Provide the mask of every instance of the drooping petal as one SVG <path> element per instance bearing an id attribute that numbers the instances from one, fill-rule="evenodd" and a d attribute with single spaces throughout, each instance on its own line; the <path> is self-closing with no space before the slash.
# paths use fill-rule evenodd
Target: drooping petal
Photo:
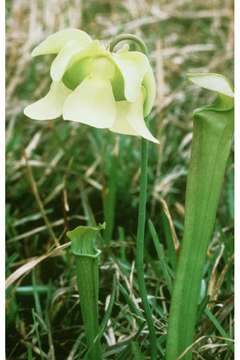
<path id="1" fill-rule="evenodd" d="M 62 78 L 70 62 L 73 58 L 73 57 L 84 49 L 84 47 L 80 47 L 80 45 L 75 41 L 69 41 L 60 51 L 53 61 L 51 67 L 50 74 L 54 82 L 55 81 L 60 81 Z"/>
<path id="2" fill-rule="evenodd" d="M 32 119 L 39 120 L 48 120 L 57 118 L 62 115 L 62 111 L 64 102 L 71 92 L 65 85 L 61 83 L 53 82 L 51 85 L 50 89 L 46 96 L 32 104 L 28 106 L 24 109 L 24 114 Z"/>
<path id="3" fill-rule="evenodd" d="M 67 29 L 59 31 L 51 35 L 37 46 L 32 52 L 32 56 L 35 56 L 47 54 L 53 54 L 57 53 L 70 41 L 75 41 L 82 47 L 86 46 L 91 43 L 92 40 L 90 36 L 85 32 L 78 29 L 73 29 L 69 28 L 71 29 Z"/>
<path id="4" fill-rule="evenodd" d="M 230 97 L 234 97 L 234 94 L 232 89 L 229 83 L 225 77 L 219 74 L 213 73 L 188 73 L 187 75 L 190 81 L 201 87 L 205 88 L 209 90 L 215 91 L 219 93 Z"/>
<path id="5" fill-rule="evenodd" d="M 145 90 L 144 108 L 144 116 L 147 116 L 151 111 L 154 104 L 155 99 L 156 95 L 156 84 L 155 79 L 153 73 L 152 67 L 148 63 L 148 69 L 144 77 L 142 84 Z"/>
<path id="6" fill-rule="evenodd" d="M 113 125 L 110 129 L 113 132 L 121 134 L 139 136 L 139 135 L 132 127 L 129 122 L 127 114 L 129 113 L 129 109 L 132 103 L 130 103 L 126 101 L 117 101 L 116 104 L 117 113 L 115 121 Z"/>
<path id="7" fill-rule="evenodd" d="M 155 143 L 159 143 L 159 141 L 154 137 L 148 129 L 145 123 L 143 113 L 143 92 L 142 90 L 138 98 L 135 102 L 131 102 L 123 101 L 117 102 L 117 113 L 116 120 L 110 130 L 117 133 L 130 135 L 141 136 L 146 139 Z"/>
<path id="8" fill-rule="evenodd" d="M 109 80 L 97 78 L 91 77 L 93 78 L 86 78 L 72 93 L 67 99 L 64 104 L 63 113 L 63 118 L 66 120 L 70 120 L 78 122 L 99 128 L 110 128 L 115 120 L 116 114 L 116 105 L 112 90 L 111 84 Z"/>
<path id="9" fill-rule="evenodd" d="M 113 54 L 113 58 L 120 69 L 124 80 L 124 88 L 125 96 L 126 100 L 133 102 L 138 98 L 141 91 L 141 87 L 144 77 L 150 66 L 147 57 L 143 53 L 131 51 L 124 51 L 122 52 Z"/>

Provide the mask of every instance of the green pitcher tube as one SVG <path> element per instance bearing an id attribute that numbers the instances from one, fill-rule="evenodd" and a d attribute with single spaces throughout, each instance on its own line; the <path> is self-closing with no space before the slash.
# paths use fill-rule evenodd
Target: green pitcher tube
<path id="1" fill-rule="evenodd" d="M 194 113 L 193 122 L 194 120 L 192 147 L 190 166 L 187 182 L 184 231 L 171 304 L 168 333 L 166 360 L 176 360 L 193 343 L 200 289 L 207 249 L 211 239 L 215 224 L 216 214 L 228 158 L 230 153 L 232 143 L 234 122 L 234 105 L 233 98 L 219 91 L 216 99 L 212 105 L 197 109 Z M 181 359 L 188 360 L 192 359 L 192 353 L 190 349 Z M 216 84 L 210 79 L 210 86 L 202 86 L 214 91 L 216 89 L 210 88 Z M 200 76 L 200 87 L 202 85 Z"/>
<path id="2" fill-rule="evenodd" d="M 99 331 L 98 312 L 99 284 L 99 263 L 100 251 L 95 246 L 98 233 L 101 227 L 94 227 L 80 226 L 69 232 L 66 234 L 71 241 L 71 249 L 76 261 L 76 266 L 77 284 L 79 293 L 81 310 L 82 316 L 88 348 L 91 349 L 87 359 L 94 360 L 102 359 L 100 339 L 96 339 Z"/>

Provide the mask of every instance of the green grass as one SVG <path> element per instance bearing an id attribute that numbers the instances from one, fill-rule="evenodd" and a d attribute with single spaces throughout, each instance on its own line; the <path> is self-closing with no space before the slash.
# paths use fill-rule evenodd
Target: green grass
<path id="1" fill-rule="evenodd" d="M 208 5 L 206 1 L 151 1 L 127 2 L 94 1 L 82 2 L 81 12 L 77 0 L 67 3 L 61 0 L 57 9 L 52 2 L 34 2 L 31 6 L 24 0 L 17 5 L 13 2 L 7 2 L 7 139 L 6 143 L 7 189 L 6 227 L 7 231 L 7 256 L 6 271 L 8 276 L 33 257 L 40 257 L 55 246 L 52 230 L 61 245 L 67 242 L 66 231 L 80 225 L 103 223 L 105 214 L 113 226 L 105 236 L 110 245 L 102 248 L 100 275 L 100 295 L 99 308 L 103 350 L 106 359 L 135 359 L 150 359 L 148 330 L 145 322 L 136 279 L 135 259 L 139 192 L 140 140 L 132 137 L 116 136 L 108 132 L 60 120 L 41 123 L 25 118 L 22 107 L 46 93 L 48 86 L 47 71 L 51 58 L 31 60 L 29 54 L 32 47 L 48 34 L 62 27 L 80 27 L 94 37 L 109 40 L 112 34 L 131 32 L 142 36 L 150 50 L 150 57 L 154 66 L 159 90 L 150 127 L 162 145 L 149 144 L 149 174 L 147 220 L 152 220 L 146 228 L 145 279 L 157 337 L 159 358 L 164 359 L 172 281 L 175 275 L 177 254 L 174 244 L 174 235 L 161 200 L 165 200 L 178 238 L 181 243 L 183 231 L 185 188 L 189 161 L 192 125 L 192 110 L 210 101 L 207 94 L 185 81 L 186 72 L 206 70 L 221 73 L 232 79 L 232 4 L 230 0 L 226 12 L 221 0 Z M 86 343 L 79 306 L 74 264 L 68 247 L 57 256 L 49 257 L 14 283 L 7 291 L 7 359 L 84 359 Z M 202 291 L 198 314 L 197 332 L 195 336 L 194 359 L 232 359 L 232 353 L 233 320 L 233 155 L 230 156 L 213 236 L 209 247 L 204 272 L 204 285 L 210 291 Z M 34 182 L 42 204 L 41 210 L 32 191 Z M 161 11 L 170 15 L 167 19 L 160 21 L 157 14 Z M 111 162 L 111 153 L 117 158 L 117 169 Z M 24 158 L 24 151 L 27 155 L 32 179 Z M 50 229 L 42 215 L 42 210 L 50 225 Z M 146 23 L 139 27 L 138 19 Z"/>

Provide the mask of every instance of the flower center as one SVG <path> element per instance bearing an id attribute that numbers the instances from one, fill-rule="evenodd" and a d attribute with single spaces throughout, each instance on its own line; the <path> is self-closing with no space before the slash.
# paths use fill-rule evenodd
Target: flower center
<path id="1" fill-rule="evenodd" d="M 111 79 L 114 77 L 115 71 L 114 65 L 106 58 L 104 57 L 101 57 L 94 59 L 91 65 L 91 72 L 92 76 L 107 79 Z"/>
<path id="2" fill-rule="evenodd" d="M 88 76 L 97 77 L 97 78 L 106 79 L 110 80 L 113 79 L 116 71 L 114 64 L 108 59 L 105 57 L 102 56 L 94 58 L 89 57 L 82 59 L 78 62 L 74 63 L 65 73 L 63 79 L 64 84 L 69 88 L 73 90 Z"/>

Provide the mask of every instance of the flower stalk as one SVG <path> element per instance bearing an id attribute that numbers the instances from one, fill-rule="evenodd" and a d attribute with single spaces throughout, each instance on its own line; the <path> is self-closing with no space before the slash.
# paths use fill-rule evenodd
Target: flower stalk
<path id="1" fill-rule="evenodd" d="M 112 154 L 106 155 L 105 164 L 105 170 L 107 177 L 107 184 L 104 190 L 103 195 L 104 218 L 107 225 L 103 235 L 104 240 L 106 245 L 109 247 L 112 239 L 114 228 L 115 221 L 116 195 L 117 191 L 118 171 L 119 164 L 118 157 L 118 150 L 115 144 L 115 149 L 113 149 Z"/>
<path id="2" fill-rule="evenodd" d="M 136 246 L 136 267 L 139 290 L 140 295 L 142 302 L 143 308 L 149 331 L 150 347 L 151 359 L 153 360 L 157 359 L 157 343 L 155 330 L 153 321 L 151 308 L 148 301 L 147 295 L 147 291 L 144 278 L 144 244 L 145 234 L 146 212 L 147 195 L 148 173 L 148 142 L 142 138 L 141 143 L 141 167 L 140 190 L 140 195 L 138 213 L 137 235 Z M 131 34 L 121 34 L 114 39 L 110 44 L 110 50 L 113 51 L 115 46 L 122 41 L 132 41 L 136 43 L 142 53 L 147 56 L 148 52 L 147 48 L 144 42 L 136 36 Z M 145 122 L 148 126 L 148 115 L 145 119 Z"/>
<path id="3" fill-rule="evenodd" d="M 148 173 L 148 142 L 142 139 L 141 144 L 141 168 L 140 191 L 140 197 L 138 213 L 137 237 L 136 244 L 136 268 L 138 281 L 139 291 L 141 298 L 145 315 L 149 330 L 151 357 L 152 360 L 157 359 L 157 343 L 155 330 L 153 321 L 152 316 L 152 312 L 148 300 L 147 295 L 147 291 L 144 278 L 144 244 L 145 234 L 146 212 L 147 195 Z"/>
<path id="4" fill-rule="evenodd" d="M 179 358 L 183 360 L 192 360 L 191 350 L 181 357 L 181 354 L 193 343 L 194 332 L 197 316 L 201 280 L 203 275 L 203 270 L 207 249 L 213 232 L 217 209 L 226 166 L 231 147 L 233 134 L 233 100 L 230 87 L 224 77 L 216 74 L 194 74 L 189 77 L 193 82 L 207 89 L 218 91 L 218 96 L 212 105 L 203 107 L 194 111 L 194 122 L 192 148 L 190 167 L 187 182 L 184 231 L 171 305 L 168 332 L 166 360 L 175 360 Z"/>
<path id="5" fill-rule="evenodd" d="M 100 339 L 97 336 L 99 331 L 98 312 L 99 284 L 99 257 L 101 252 L 95 247 L 96 240 L 99 230 L 103 227 L 95 227 L 79 226 L 66 234 L 71 241 L 71 249 L 76 261 L 76 267 L 77 283 L 80 300 L 81 311 L 88 347 L 90 350 L 87 358 L 90 360 L 102 360 Z"/>

